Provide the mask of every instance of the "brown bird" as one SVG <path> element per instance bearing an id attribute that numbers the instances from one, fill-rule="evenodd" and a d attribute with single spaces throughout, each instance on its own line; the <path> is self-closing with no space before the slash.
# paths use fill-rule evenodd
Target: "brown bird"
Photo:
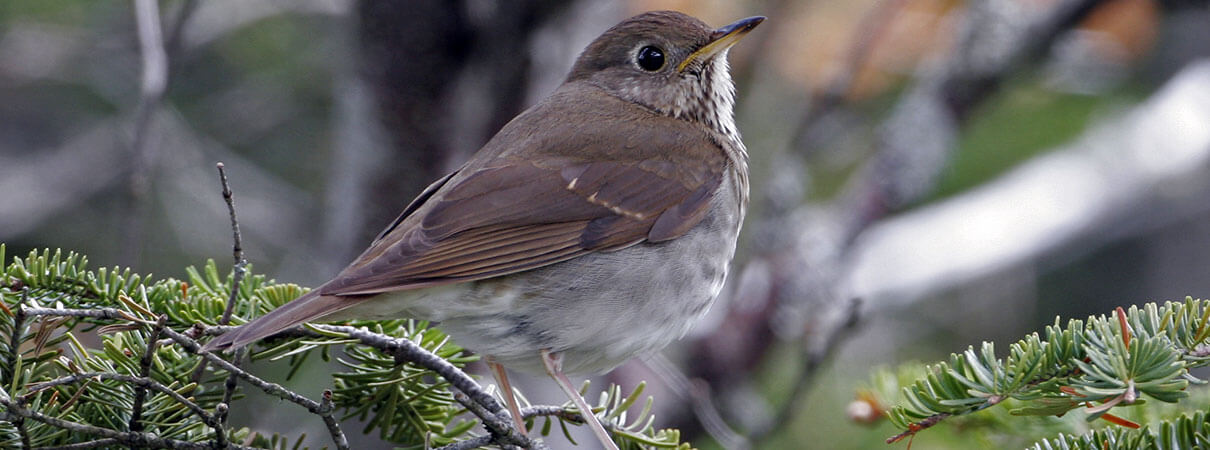
<path id="1" fill-rule="evenodd" d="M 637 15 L 604 32 L 581 53 L 565 82 L 555 92 L 508 123 L 461 168 L 430 185 L 353 262 L 330 281 L 291 302 L 209 342 L 204 350 L 238 348 L 306 321 L 411 317 L 435 322 L 461 345 L 485 356 L 504 391 L 519 431 L 526 431 L 502 365 L 528 371 L 546 371 L 574 401 L 604 445 L 614 447 L 608 435 L 564 373 L 598 373 L 612 369 L 634 355 L 659 350 L 681 336 L 704 314 L 722 289 L 748 200 L 747 154 L 733 119 L 734 90 L 726 57 L 729 48 L 765 19 L 754 16 L 717 29 L 683 13 L 663 11 Z"/>

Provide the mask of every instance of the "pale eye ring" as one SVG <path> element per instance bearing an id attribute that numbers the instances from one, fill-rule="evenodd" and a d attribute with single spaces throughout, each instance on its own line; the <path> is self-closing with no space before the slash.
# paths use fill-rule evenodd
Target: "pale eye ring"
<path id="1" fill-rule="evenodd" d="M 664 51 L 658 47 L 649 45 L 641 48 L 636 57 L 636 62 L 638 66 L 644 70 L 652 72 L 660 70 L 665 65 L 665 58 Z"/>

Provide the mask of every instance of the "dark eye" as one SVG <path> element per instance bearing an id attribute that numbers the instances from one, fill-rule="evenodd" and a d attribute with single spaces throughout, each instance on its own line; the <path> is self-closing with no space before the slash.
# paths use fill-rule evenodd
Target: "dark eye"
<path id="1" fill-rule="evenodd" d="M 649 71 L 656 71 L 663 67 L 665 60 L 664 53 L 660 48 L 652 46 L 645 46 L 640 49 L 636 60 L 638 65 L 643 69 Z"/>

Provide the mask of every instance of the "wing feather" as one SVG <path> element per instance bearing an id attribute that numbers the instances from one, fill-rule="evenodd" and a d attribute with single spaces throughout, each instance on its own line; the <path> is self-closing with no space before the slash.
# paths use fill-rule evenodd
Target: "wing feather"
<path id="1" fill-rule="evenodd" d="M 730 163 L 716 139 L 686 121 L 655 115 L 618 116 L 605 113 L 606 109 L 587 109 L 554 101 L 516 118 L 466 166 L 428 189 L 361 257 L 320 290 L 330 296 L 371 294 L 487 278 L 541 267 L 592 252 L 617 250 L 644 241 L 663 242 L 683 235 L 704 217 Z M 572 123 L 598 123 L 600 127 L 577 127 Z M 611 97 L 596 99 L 601 102 L 618 101 Z"/>

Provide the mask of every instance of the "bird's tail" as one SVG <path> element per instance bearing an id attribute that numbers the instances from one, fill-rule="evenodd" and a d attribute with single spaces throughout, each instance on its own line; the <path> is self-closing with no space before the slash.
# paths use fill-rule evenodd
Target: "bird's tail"
<path id="1" fill-rule="evenodd" d="M 302 323 L 321 318 L 361 303 L 364 298 L 319 295 L 319 289 L 316 289 L 272 311 L 267 314 L 215 338 L 202 347 L 201 351 L 229 350 L 242 347 Z"/>

